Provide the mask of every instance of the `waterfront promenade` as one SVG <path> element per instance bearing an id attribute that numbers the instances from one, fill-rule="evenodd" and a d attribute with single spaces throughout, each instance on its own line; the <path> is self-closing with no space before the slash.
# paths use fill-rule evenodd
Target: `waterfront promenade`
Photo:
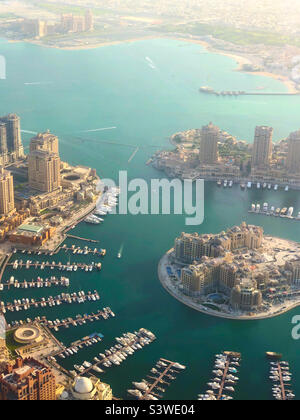
<path id="1" fill-rule="evenodd" d="M 276 317 L 285 313 L 299 306 L 300 306 L 300 297 L 297 301 L 285 302 L 281 305 L 273 305 L 269 311 L 262 313 L 250 315 L 243 315 L 239 313 L 238 314 L 221 312 L 208 308 L 197 302 L 191 297 L 184 295 L 172 281 L 167 273 L 167 266 L 170 266 L 169 255 L 175 250 L 171 249 L 160 260 L 158 267 L 158 276 L 161 283 L 165 290 L 178 301 L 191 308 L 199 312 L 209 315 L 221 318 L 232 319 L 230 320 L 246 321 L 261 320 Z"/>

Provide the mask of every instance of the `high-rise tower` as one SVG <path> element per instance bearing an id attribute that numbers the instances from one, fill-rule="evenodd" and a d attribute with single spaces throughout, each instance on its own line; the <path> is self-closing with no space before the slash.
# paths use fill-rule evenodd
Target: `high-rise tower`
<path id="1" fill-rule="evenodd" d="M 14 196 L 13 177 L 10 172 L 6 171 L 3 167 L 0 167 L 0 215 L 5 216 L 7 215 L 14 210 L 15 206 L 14 200 Z"/>
<path id="2" fill-rule="evenodd" d="M 288 139 L 288 153 L 286 165 L 287 169 L 289 173 L 298 174 L 300 173 L 300 130 L 299 129 L 298 131 L 291 133 Z"/>
<path id="3" fill-rule="evenodd" d="M 252 167 L 260 168 L 264 168 L 269 166 L 272 156 L 272 146 L 273 128 L 264 126 L 257 126 L 255 130 L 255 135 L 252 154 Z"/>
<path id="4" fill-rule="evenodd" d="M 218 142 L 219 138 L 220 130 L 217 126 L 215 126 L 211 123 L 208 125 L 203 127 L 201 133 L 200 157 L 200 164 L 214 164 L 218 162 Z"/>

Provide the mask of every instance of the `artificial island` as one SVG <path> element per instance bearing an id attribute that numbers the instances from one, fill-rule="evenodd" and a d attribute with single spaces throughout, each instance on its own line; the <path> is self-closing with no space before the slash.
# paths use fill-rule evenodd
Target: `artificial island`
<path id="1" fill-rule="evenodd" d="M 219 185 L 230 186 L 239 182 L 242 188 L 250 187 L 256 182 L 258 187 L 270 188 L 274 186 L 276 190 L 279 186 L 296 189 L 300 189 L 300 171 L 299 167 L 300 153 L 300 130 L 293 132 L 287 137 L 278 142 L 273 143 L 273 127 L 259 126 L 255 127 L 254 141 L 251 145 L 244 140 L 238 139 L 211 123 L 210 123 L 200 129 L 192 129 L 172 135 L 170 140 L 175 149 L 157 152 L 148 162 L 158 169 L 163 171 L 169 176 L 184 179 L 203 179 L 211 181 L 217 181 Z"/>
<path id="2" fill-rule="evenodd" d="M 300 305 L 300 244 L 275 237 L 265 236 L 262 227 L 242 223 L 241 226 L 236 226 L 217 234 L 193 234 L 183 233 L 175 241 L 174 247 L 165 254 L 159 264 L 158 272 L 161 283 L 172 296 L 193 309 L 215 316 L 233 319 L 248 320 L 268 318 L 274 317 Z"/>

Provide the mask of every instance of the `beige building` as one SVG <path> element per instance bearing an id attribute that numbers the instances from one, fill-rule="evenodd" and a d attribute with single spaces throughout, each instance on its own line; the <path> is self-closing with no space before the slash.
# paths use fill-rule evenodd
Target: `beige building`
<path id="1" fill-rule="evenodd" d="M 112 391 L 110 386 L 102 382 L 98 378 L 94 377 L 89 378 L 83 377 L 76 377 L 73 383 L 67 388 L 63 391 L 59 400 L 112 400 Z"/>
<path id="2" fill-rule="evenodd" d="M 0 215 L 4 215 L 5 216 L 9 215 L 15 208 L 14 198 L 14 194 L 13 177 L 10 172 L 6 171 L 3 167 L 0 167 Z"/>
<path id="3" fill-rule="evenodd" d="M 242 282 L 234 287 L 231 294 L 231 306 L 236 310 L 246 311 L 250 311 L 258 309 L 262 304 L 262 293 L 257 288 L 256 282 L 252 280 L 248 279 L 244 279 Z"/>
<path id="4" fill-rule="evenodd" d="M 203 127 L 201 133 L 200 155 L 199 160 L 200 158 L 200 164 L 214 164 L 218 162 L 218 142 L 220 134 L 220 129 L 216 126 L 211 123 L 208 125 Z"/>
<path id="5" fill-rule="evenodd" d="M 270 163 L 272 156 L 272 146 L 273 128 L 264 126 L 257 126 L 255 130 L 255 135 L 252 154 L 252 167 L 266 168 Z"/>
<path id="6" fill-rule="evenodd" d="M 236 226 L 230 229 L 226 232 L 222 232 L 216 235 L 207 235 L 209 234 L 200 235 L 196 233 L 192 234 L 182 233 L 180 237 L 175 240 L 175 256 L 178 261 L 187 262 L 191 262 L 199 260 L 204 256 L 211 257 L 217 257 L 224 254 L 226 252 L 247 247 L 250 249 L 257 249 L 261 247 L 263 240 L 263 228 L 243 223 L 239 226 Z"/>
<path id="7" fill-rule="evenodd" d="M 28 159 L 28 168 L 29 186 L 32 188 L 41 192 L 49 193 L 59 189 L 61 184 L 60 177 L 60 159 L 58 154 L 54 153 L 49 153 L 48 151 L 40 149 L 41 150 L 36 150 L 30 153 Z"/>
<path id="8" fill-rule="evenodd" d="M 296 260 L 292 261 L 286 262 L 285 266 L 286 274 L 288 280 L 290 284 L 299 285 L 300 283 L 300 260 Z"/>
<path id="9" fill-rule="evenodd" d="M 299 174 L 300 172 L 300 130 L 297 131 L 292 133 L 291 133 L 288 139 L 288 152 L 286 164 L 287 169 L 290 174 Z"/>
<path id="10" fill-rule="evenodd" d="M 48 132 L 36 134 L 38 135 L 37 136 L 32 138 L 30 144 L 30 152 L 32 152 L 38 150 L 45 150 L 49 152 L 50 153 L 54 153 L 59 154 L 59 144 L 58 137 L 50 133 L 50 131 L 46 131 Z"/>

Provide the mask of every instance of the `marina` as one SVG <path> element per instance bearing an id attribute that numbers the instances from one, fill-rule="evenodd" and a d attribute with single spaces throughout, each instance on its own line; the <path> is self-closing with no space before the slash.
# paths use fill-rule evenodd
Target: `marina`
<path id="1" fill-rule="evenodd" d="M 22 249 L 14 248 L 13 251 L 14 254 L 18 252 L 22 254 L 32 255 L 30 254 L 39 255 L 48 255 L 52 256 L 57 254 L 61 251 L 63 250 L 67 253 L 68 252 L 72 253 L 74 256 L 75 254 L 82 255 L 86 255 L 93 254 L 91 255 L 101 256 L 101 257 L 106 255 L 106 250 L 104 249 L 99 249 L 95 248 L 93 249 L 86 246 L 83 248 L 72 245 L 69 248 L 66 243 L 62 246 L 58 247 L 56 251 L 54 252 L 45 251 L 41 250 L 36 250 L 34 251 L 26 249 Z M 76 239 L 80 240 L 92 241 L 87 239 L 77 237 L 73 237 Z M 96 241 L 94 242 L 98 242 L 100 241 Z"/>
<path id="2" fill-rule="evenodd" d="M 182 371 L 186 369 L 186 366 L 182 365 L 177 362 L 173 362 L 163 358 L 160 358 L 156 364 L 154 368 L 151 369 L 151 375 L 147 375 L 147 380 L 144 379 L 140 382 L 132 382 L 135 388 L 136 389 L 130 389 L 127 391 L 129 395 L 135 397 L 140 400 L 156 400 L 164 398 L 162 394 L 166 391 L 166 387 L 170 386 L 171 382 L 176 380 L 178 374 Z"/>
<path id="3" fill-rule="evenodd" d="M 89 347 L 94 345 L 100 343 L 104 337 L 104 335 L 96 332 L 92 334 L 83 338 L 72 343 L 69 347 L 65 347 L 62 352 L 60 351 L 51 355 L 51 357 L 59 357 L 62 359 L 75 355 L 81 350 L 85 347 Z"/>
<path id="4" fill-rule="evenodd" d="M 232 352 L 228 352 L 226 351 L 221 354 L 216 355 L 216 359 L 213 372 L 214 378 L 208 384 L 210 389 L 204 394 L 198 394 L 198 400 L 233 400 L 233 396 L 226 394 L 230 393 L 231 394 L 235 392 L 235 386 L 239 380 L 237 376 L 238 372 L 238 368 L 240 365 L 241 357 L 241 353 Z"/>
<path id="5" fill-rule="evenodd" d="M 46 327 L 50 330 L 53 329 L 56 331 L 63 327 L 67 329 L 71 326 L 76 327 L 84 325 L 88 322 L 92 322 L 102 320 L 100 319 L 106 320 L 112 317 L 115 317 L 115 313 L 108 307 L 107 307 L 94 313 L 81 315 L 79 314 L 74 318 L 69 317 L 63 320 L 57 319 L 53 321 L 51 320 L 47 320 L 46 316 L 38 316 L 33 319 L 29 318 L 25 320 L 13 320 L 6 326 L 10 329 L 26 324 L 31 324 L 37 322 Z"/>
<path id="6" fill-rule="evenodd" d="M 60 271 L 76 272 L 79 269 L 86 272 L 91 272 L 95 270 L 101 271 L 102 265 L 100 262 L 96 263 L 92 261 L 89 265 L 81 263 L 72 263 L 68 262 L 67 264 L 62 264 L 61 262 L 57 263 L 54 260 L 51 264 L 49 261 L 45 262 L 34 261 L 28 260 L 25 263 L 22 259 L 20 260 L 16 260 L 6 265 L 11 267 L 15 270 L 24 268 L 28 269 L 32 268 L 44 270 L 44 269 L 48 269 L 52 270 L 56 269 Z"/>
<path id="7" fill-rule="evenodd" d="M 89 314 L 91 315 L 86 314 L 82 315 L 77 315 L 75 319 L 70 317 L 66 319 L 60 320 L 51 321 L 44 319 L 42 323 L 47 326 L 47 327 L 56 331 L 63 327 L 68 328 L 71 326 L 75 327 L 84 325 L 88 322 L 92 322 L 101 320 L 106 320 L 112 317 L 115 317 L 115 313 L 108 307 L 101 309 L 95 313 Z"/>
<path id="8" fill-rule="evenodd" d="M 111 114 L 107 117 L 122 127 L 119 143 L 150 146 L 155 141 L 157 150 L 163 148 L 169 141 L 164 139 L 174 132 L 174 119 L 179 131 L 183 127 L 197 127 L 208 122 L 209 115 L 216 115 L 214 121 L 240 137 L 252 141 L 254 128 L 260 121 L 276 127 L 276 140 L 284 138 L 291 130 L 291 126 L 298 127 L 298 97 L 266 97 L 258 101 L 253 97 L 233 108 L 228 107 L 224 123 L 224 114 L 217 104 L 222 99 L 212 96 L 206 101 L 207 115 L 199 115 L 199 99 L 194 90 L 186 88 L 186 66 L 193 69 L 190 73 L 190 84 L 197 86 L 212 83 L 208 78 L 211 68 L 215 69 L 214 84 L 222 89 L 222 76 L 228 77 L 228 89 L 247 90 L 251 81 L 251 88 L 264 83 L 268 92 L 276 88 L 281 91 L 281 84 L 270 78 L 264 78 L 232 71 L 237 65 L 227 57 L 210 53 L 199 55 L 203 47 L 193 44 L 181 49 L 178 41 L 167 40 L 151 41 L 84 51 L 75 51 L 65 56 L 54 49 L 42 50 L 49 64 L 45 69 L 44 77 L 53 80 L 53 96 L 57 96 L 56 106 L 46 115 L 43 111 L 47 105 L 47 96 L 36 93 L 39 100 L 30 102 L 31 91 L 20 96 L 19 108 L 25 112 L 32 105 L 35 115 L 24 120 L 24 129 L 36 124 L 43 129 L 49 127 L 59 135 L 73 130 L 66 122 L 76 123 L 73 131 L 95 126 L 100 111 L 90 99 L 93 91 L 97 97 L 104 91 Z M 120 331 L 134 331 L 133 319 L 156 333 L 159 340 L 153 345 L 154 359 L 151 348 L 138 354 L 139 364 L 134 375 L 131 360 L 120 369 L 110 369 L 105 379 L 112 385 L 115 395 L 125 398 L 129 375 L 138 378 L 144 374 L 160 356 L 188 363 L 189 369 L 167 394 L 173 399 L 189 399 L 199 392 L 199 376 L 209 379 L 211 371 L 204 362 L 199 370 L 199 351 L 190 351 L 195 342 L 201 344 L 201 359 L 207 361 L 222 349 L 238 349 L 246 362 L 236 394 L 237 399 L 270 398 L 270 385 L 264 373 L 260 383 L 257 379 L 267 368 L 263 354 L 267 347 L 280 349 L 297 371 L 300 362 L 295 351 L 296 342 L 291 342 L 291 318 L 299 313 L 299 308 L 276 318 L 264 321 L 245 323 L 212 319 L 180 306 L 166 294 L 156 280 L 157 267 L 150 262 L 158 261 L 162 253 L 170 247 L 176 234 L 184 228 L 184 217 L 178 216 L 167 223 L 164 217 L 148 216 L 146 227 L 144 218 L 129 216 L 110 218 L 98 228 L 81 222 L 71 233 L 77 238 L 67 237 L 70 244 L 82 238 L 82 245 L 91 245 L 89 238 L 99 243 L 94 246 L 107 248 L 109 254 L 105 273 L 108 281 L 101 283 L 101 294 L 121 318 L 115 322 L 105 324 L 104 337 L 117 337 Z M 117 62 L 123 61 L 122 75 L 137 75 L 142 48 L 153 52 L 159 65 L 168 47 L 169 60 L 179 81 L 173 85 L 175 98 L 181 98 L 183 84 L 187 110 L 184 114 L 176 101 L 164 101 L 164 85 L 170 78 L 170 66 L 160 66 L 159 78 L 141 75 L 138 84 L 147 80 L 153 95 L 139 95 L 135 113 L 121 112 L 119 108 L 126 109 L 126 95 L 114 95 L 114 88 L 109 88 L 107 79 L 119 80 L 121 89 L 130 91 L 127 78 L 119 77 Z M 246 192 L 241 200 L 239 183 L 231 190 L 218 191 L 221 195 L 221 202 L 216 206 L 216 184 L 207 182 L 205 204 L 205 221 L 200 228 L 202 232 L 220 231 L 239 220 L 251 223 L 255 217 L 247 213 L 252 201 L 273 201 L 255 196 L 261 193 L 253 183 L 253 198 Z M 124 147 L 117 150 L 112 145 L 100 151 L 103 140 L 111 140 L 107 131 L 104 138 L 99 135 L 95 142 L 75 143 L 71 135 L 62 142 L 62 156 L 79 163 L 86 159 L 85 163 L 97 169 L 101 175 L 116 178 L 120 165 L 126 166 L 130 152 Z M 10 44 L 3 43 L 7 60 L 15 62 L 24 57 L 32 78 L 39 81 L 40 67 L 33 64 L 39 62 L 40 49 L 30 45 Z M 271 226 L 272 218 L 262 217 L 260 221 L 268 233 L 294 240 L 300 239 L 294 224 L 275 218 L 276 227 Z M 160 176 L 155 170 L 142 166 L 151 154 L 141 150 L 130 164 L 131 178 Z M 15 65 L 10 72 L 10 85 L 4 89 L 7 99 L 3 105 L 3 113 L 15 109 L 15 95 L 13 87 L 17 84 L 23 91 Z M 80 90 L 85 96 L 87 106 L 85 112 L 80 112 L 76 101 L 67 101 L 65 93 L 69 86 L 71 72 L 79 83 L 70 87 L 74 95 Z M 83 56 L 95 63 L 106 63 L 109 48 L 115 49 L 115 54 L 103 68 L 104 78 L 96 65 L 90 72 L 91 81 L 86 78 Z M 61 306 L 53 318 L 63 318 L 94 310 L 83 307 Z M 66 330 L 72 341 L 98 329 L 88 323 L 87 330 L 78 335 L 78 328 Z M 79 272 L 72 274 L 76 282 L 88 280 L 94 283 L 87 289 L 95 290 L 97 281 Z M 123 240 L 126 240 L 126 254 L 121 262 L 115 258 Z M 286 203 L 285 193 L 281 187 L 277 196 L 272 188 L 271 196 Z M 26 312 L 8 314 L 8 322 L 19 317 L 26 318 Z M 35 274 L 24 270 L 24 278 L 47 277 L 39 272 Z M 153 109 L 155 124 L 149 124 L 148 109 Z M 52 308 L 44 311 L 51 320 Z M 295 394 L 299 393 L 299 384 L 295 381 Z M 292 109 L 289 105 L 290 98 L 296 101 Z M 58 66 L 62 70 L 59 74 L 52 69 Z M 203 72 L 203 81 L 199 81 L 199 71 Z M 97 260 L 90 255 L 85 261 Z M 282 118 L 278 119 L 277 111 L 281 112 Z M 146 97 L 147 106 L 142 105 Z M 297 210 L 299 205 L 291 203 Z M 74 120 L 73 110 L 78 118 Z M 56 260 L 64 260 L 58 256 Z"/>
<path id="9" fill-rule="evenodd" d="M 263 206 L 259 203 L 253 203 L 250 208 L 249 213 L 251 213 L 268 216 L 278 217 L 287 219 L 300 221 L 300 210 L 297 214 L 297 216 L 294 216 L 294 207 L 285 207 L 281 208 L 279 207 L 271 206 L 267 203 L 263 203 Z"/>
<path id="10" fill-rule="evenodd" d="M 12 276 L 7 282 L 1 283 L 0 284 L 0 291 L 3 291 L 4 289 L 19 288 L 23 289 L 34 288 L 41 288 L 46 287 L 44 288 L 57 287 L 69 287 L 70 283 L 69 279 L 65 277 L 62 277 L 59 279 L 54 276 L 52 276 L 49 278 L 44 279 L 39 277 L 35 280 L 28 281 L 24 280 L 22 283 L 17 280 Z"/>
<path id="11" fill-rule="evenodd" d="M 24 298 L 17 300 L 15 298 L 14 303 L 6 303 L 2 301 L 0 303 L 0 313 L 5 314 L 7 311 L 12 312 L 16 311 L 17 312 L 30 309 L 32 307 L 38 308 L 41 307 L 41 308 L 49 306 L 50 307 L 59 306 L 63 304 L 81 304 L 87 301 L 96 302 L 101 298 L 96 290 L 93 293 L 89 291 L 87 294 L 83 291 L 75 292 L 71 294 L 67 294 L 63 293 L 55 297 L 41 298 L 41 300 L 36 300 L 32 298 Z"/>
<path id="12" fill-rule="evenodd" d="M 289 185 L 282 185 L 274 184 L 274 185 L 263 181 L 259 182 L 247 181 L 246 180 L 237 182 L 239 181 L 236 180 L 221 179 L 217 180 L 217 186 L 219 187 L 223 186 L 225 188 L 230 187 L 228 188 L 232 188 L 234 184 L 240 183 L 239 184 L 241 189 L 244 190 L 250 190 L 255 189 L 260 190 L 279 191 L 281 188 L 284 192 L 288 192 L 290 189 Z"/>
<path id="13" fill-rule="evenodd" d="M 84 362 L 82 366 L 74 366 L 83 376 L 88 374 L 92 370 L 97 371 L 97 370 L 101 364 L 101 367 L 109 368 L 113 366 L 118 366 L 124 362 L 129 355 L 133 355 L 137 350 L 141 350 L 145 346 L 151 344 L 156 338 L 153 333 L 143 328 L 140 329 L 140 330 L 133 333 L 124 333 L 122 337 L 116 337 L 117 344 L 109 349 L 105 350 L 103 353 L 99 353 L 99 357 L 95 357 L 94 360 L 97 363 Z"/>
<path id="14" fill-rule="evenodd" d="M 271 360 L 270 363 L 270 370 L 269 379 L 273 382 L 272 393 L 274 400 L 284 401 L 291 400 L 295 399 L 295 395 L 292 390 L 291 387 L 292 374 L 290 371 L 289 363 L 285 361 L 281 361 L 282 355 L 277 353 L 267 352 L 266 354 L 267 358 Z"/>

